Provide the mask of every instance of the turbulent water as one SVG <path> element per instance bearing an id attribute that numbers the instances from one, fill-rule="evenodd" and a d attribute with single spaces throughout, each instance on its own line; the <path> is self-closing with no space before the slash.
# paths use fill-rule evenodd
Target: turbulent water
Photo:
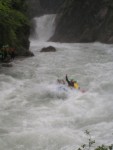
<path id="1" fill-rule="evenodd" d="M 93 137 L 91 138 L 97 142 L 93 146 L 104 144 L 108 145 L 113 143 L 113 45 L 107 45 L 98 43 L 84 44 L 75 43 L 71 44 L 62 43 L 54 43 L 38 41 L 31 41 L 31 49 L 34 53 L 35 57 L 24 59 L 14 60 L 12 68 L 0 68 L 0 150 L 75 150 L 83 144 L 88 142 L 87 136 L 83 132 L 88 129 Z M 87 91 L 83 93 L 72 90 L 68 90 L 68 92 L 60 91 L 58 90 L 56 80 L 59 78 L 64 78 L 67 73 L 69 78 L 73 78 L 79 82 L 81 88 Z M 51 45 L 55 47 L 57 51 L 54 53 L 40 53 L 40 48 Z"/>

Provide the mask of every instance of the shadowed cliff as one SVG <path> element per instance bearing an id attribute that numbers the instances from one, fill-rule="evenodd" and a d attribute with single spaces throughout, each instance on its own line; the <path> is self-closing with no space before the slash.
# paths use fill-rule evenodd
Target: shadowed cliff
<path id="1" fill-rule="evenodd" d="M 54 35 L 51 39 L 52 41 L 69 42 L 91 42 L 98 41 L 108 43 L 113 43 L 113 1 L 111 0 L 100 0 L 102 1 L 94 0 L 70 0 L 72 1 L 65 0 L 65 1 L 62 8 L 62 13 L 59 14 L 56 21 L 57 27 L 56 25 L 56 30 Z"/>
<path id="2" fill-rule="evenodd" d="M 56 14 L 59 10 L 60 8 L 63 4 L 65 0 L 27 0 L 27 1 L 29 8 L 29 12 L 28 10 L 29 15 L 31 18 L 36 16 L 40 16 L 46 14 Z"/>

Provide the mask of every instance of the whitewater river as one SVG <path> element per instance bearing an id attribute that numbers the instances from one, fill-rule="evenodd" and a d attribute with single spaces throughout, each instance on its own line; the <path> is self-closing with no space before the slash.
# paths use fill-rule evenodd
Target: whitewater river
<path id="1" fill-rule="evenodd" d="M 35 53 L 35 57 L 14 60 L 12 68 L 0 68 L 0 150 L 75 150 L 83 144 L 88 142 L 87 137 L 84 133 L 85 130 L 89 130 L 92 136 L 92 139 L 96 141 L 95 146 L 103 144 L 110 145 L 108 144 L 113 144 L 113 45 L 108 45 L 97 43 L 84 44 L 74 43 L 73 44 L 44 42 L 35 40 L 31 40 L 31 45 L 30 49 Z M 60 91 L 58 90 L 56 81 L 59 77 L 64 79 L 66 74 L 68 74 L 69 78 L 73 78 L 79 82 L 81 88 L 87 91 L 84 93 L 68 90 L 68 92 Z M 39 53 L 40 49 L 50 45 L 55 47 L 57 51 L 52 53 Z"/>

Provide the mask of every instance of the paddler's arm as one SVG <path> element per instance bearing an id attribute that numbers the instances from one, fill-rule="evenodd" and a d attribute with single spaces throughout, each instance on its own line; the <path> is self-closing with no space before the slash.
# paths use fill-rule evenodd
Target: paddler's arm
<path id="1" fill-rule="evenodd" d="M 70 80 L 69 82 L 68 78 L 66 74 L 66 80 L 68 84 L 69 86 L 70 84 Z"/>

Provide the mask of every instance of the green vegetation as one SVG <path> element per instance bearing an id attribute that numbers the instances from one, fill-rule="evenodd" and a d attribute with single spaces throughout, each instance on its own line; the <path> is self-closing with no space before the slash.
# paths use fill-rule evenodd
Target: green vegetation
<path id="1" fill-rule="evenodd" d="M 26 15 L 26 8 L 25 0 L 0 0 L 0 48 L 5 45 L 10 45 L 8 46 L 14 47 L 19 50 L 20 49 L 28 49 L 29 45 L 28 37 L 29 35 L 29 23 L 28 19 Z"/>
<path id="2" fill-rule="evenodd" d="M 85 133 L 87 136 L 88 142 L 80 146 L 82 147 L 78 148 L 78 150 L 92 150 L 90 149 L 99 150 L 112 150 L 113 146 L 113 145 L 107 146 L 104 145 L 100 146 L 96 147 L 98 148 L 94 148 L 95 140 L 93 140 L 91 136 L 89 131 L 87 130 L 86 129 Z"/>

